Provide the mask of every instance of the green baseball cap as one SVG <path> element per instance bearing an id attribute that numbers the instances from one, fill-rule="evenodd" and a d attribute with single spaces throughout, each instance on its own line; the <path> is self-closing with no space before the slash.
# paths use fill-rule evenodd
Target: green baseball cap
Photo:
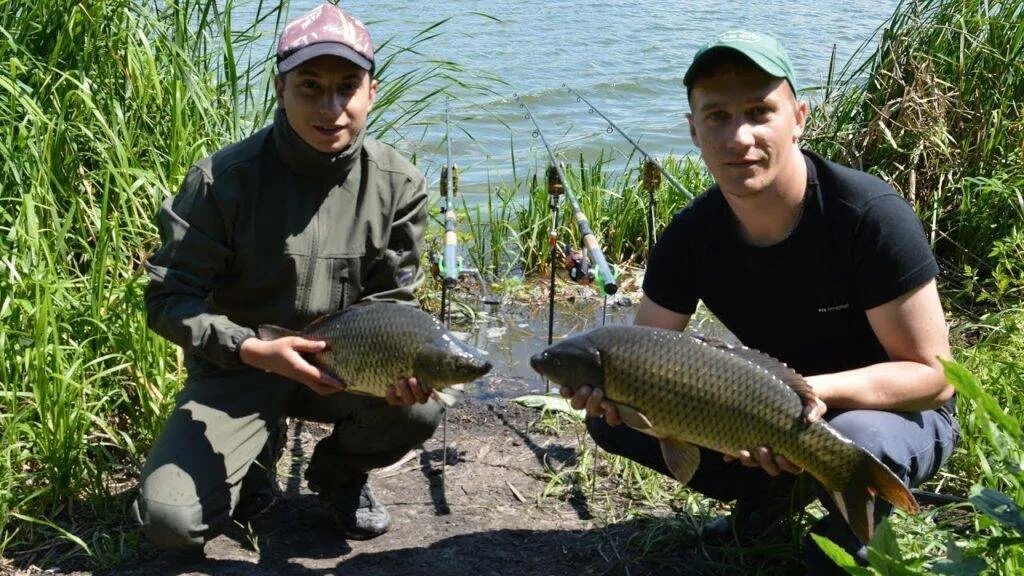
<path id="1" fill-rule="evenodd" d="M 742 30 L 731 30 L 721 34 L 698 50 L 684 77 L 684 85 L 690 90 L 697 73 L 709 64 L 712 57 L 724 51 L 735 51 L 746 57 L 765 72 L 772 76 L 786 79 L 796 95 L 795 75 L 790 61 L 782 45 L 773 37 L 763 34 Z"/>

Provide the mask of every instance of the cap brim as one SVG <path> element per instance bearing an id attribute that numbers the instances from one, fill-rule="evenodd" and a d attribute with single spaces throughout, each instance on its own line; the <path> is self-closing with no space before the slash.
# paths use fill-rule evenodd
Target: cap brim
<path id="1" fill-rule="evenodd" d="M 686 87 L 691 88 L 694 72 L 698 70 L 710 60 L 719 56 L 723 53 L 732 52 L 740 55 L 746 58 L 771 76 L 788 80 L 789 76 L 783 67 L 757 50 L 725 45 L 711 47 L 698 55 L 691 64 L 684 76 L 683 82 Z"/>
<path id="2" fill-rule="evenodd" d="M 329 55 L 339 57 L 351 61 L 361 68 L 368 70 L 372 69 L 373 62 L 347 45 L 335 42 L 322 42 L 308 45 L 290 54 L 277 62 L 278 73 L 285 73 L 313 58 Z"/>

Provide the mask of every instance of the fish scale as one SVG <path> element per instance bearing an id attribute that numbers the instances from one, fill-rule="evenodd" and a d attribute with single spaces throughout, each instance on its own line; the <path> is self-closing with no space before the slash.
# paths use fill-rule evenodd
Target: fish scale
<path id="1" fill-rule="evenodd" d="M 735 455 L 741 450 L 768 444 L 781 454 L 793 454 L 791 460 L 802 467 L 819 472 L 828 489 L 840 489 L 844 487 L 838 479 L 850 476 L 848 462 L 857 449 L 830 432 L 826 423 L 808 426 L 801 423 L 803 406 L 799 396 L 779 378 L 761 366 L 726 349 L 715 347 L 684 333 L 653 333 L 643 330 L 626 339 L 617 337 L 614 332 L 597 330 L 590 337 L 600 347 L 606 367 L 604 388 L 608 398 L 642 410 L 660 430 L 669 435 L 721 452 Z M 674 366 L 673 370 L 659 370 L 663 366 Z M 736 418 L 737 413 L 745 415 L 743 422 Z M 659 350 L 658 354 L 651 355 L 648 350 Z"/>
<path id="2" fill-rule="evenodd" d="M 775 359 L 751 349 L 731 346 L 682 332 L 647 327 L 608 326 L 564 340 L 532 358 L 531 365 L 555 383 L 575 390 L 585 385 L 603 387 L 606 399 L 619 405 L 624 422 L 660 439 L 669 470 L 686 483 L 700 461 L 693 444 L 731 455 L 764 445 L 808 471 L 830 492 L 859 537 L 867 542 L 873 527 L 871 503 L 876 492 L 906 511 L 916 510 L 916 501 L 899 479 L 879 461 L 822 420 L 809 424 L 804 421 L 802 395 L 814 394 L 800 375 Z"/>

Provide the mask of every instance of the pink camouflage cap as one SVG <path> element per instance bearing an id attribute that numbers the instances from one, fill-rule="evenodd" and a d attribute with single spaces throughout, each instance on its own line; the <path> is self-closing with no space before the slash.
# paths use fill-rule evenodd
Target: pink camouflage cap
<path id="1" fill-rule="evenodd" d="M 284 73 L 315 57 L 326 55 L 337 56 L 348 60 L 367 70 L 372 70 L 374 63 L 374 52 L 369 32 L 362 22 L 334 5 L 324 3 L 287 24 L 278 41 L 277 56 L 278 73 Z"/>

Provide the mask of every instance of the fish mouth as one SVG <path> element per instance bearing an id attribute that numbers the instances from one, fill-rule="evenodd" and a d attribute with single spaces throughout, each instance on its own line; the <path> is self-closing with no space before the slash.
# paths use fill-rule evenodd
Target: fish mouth
<path id="1" fill-rule="evenodd" d="M 545 354 L 546 353 L 543 352 L 532 355 L 530 359 L 530 366 L 537 372 L 544 375 L 543 367 Z"/>
<path id="2" fill-rule="evenodd" d="M 483 361 L 479 368 L 479 372 L 478 377 L 482 376 L 490 372 L 494 365 L 489 361 Z"/>

